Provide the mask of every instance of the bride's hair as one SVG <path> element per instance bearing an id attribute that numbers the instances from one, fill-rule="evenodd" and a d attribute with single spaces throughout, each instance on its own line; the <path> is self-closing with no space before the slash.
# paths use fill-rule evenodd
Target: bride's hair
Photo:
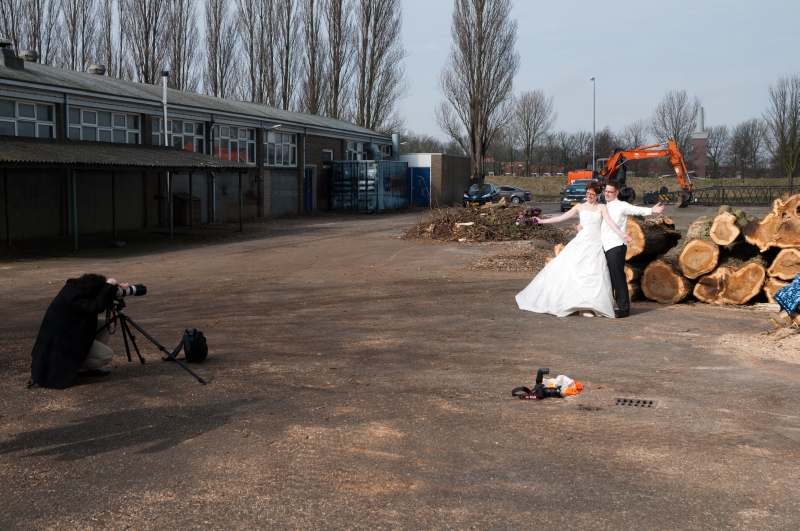
<path id="1" fill-rule="evenodd" d="M 586 187 L 588 192 L 590 190 L 599 195 L 602 191 L 602 186 L 597 182 L 589 182 Z"/>

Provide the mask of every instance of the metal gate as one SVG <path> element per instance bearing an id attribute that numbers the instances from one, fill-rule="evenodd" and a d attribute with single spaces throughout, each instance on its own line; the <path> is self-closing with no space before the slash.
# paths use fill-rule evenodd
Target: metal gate
<path id="1" fill-rule="evenodd" d="M 407 208 L 410 200 L 409 182 L 406 162 L 390 161 L 333 161 L 332 166 L 332 177 L 331 204 L 332 210 L 340 210 L 364 213 L 368 213 L 395 208 Z"/>

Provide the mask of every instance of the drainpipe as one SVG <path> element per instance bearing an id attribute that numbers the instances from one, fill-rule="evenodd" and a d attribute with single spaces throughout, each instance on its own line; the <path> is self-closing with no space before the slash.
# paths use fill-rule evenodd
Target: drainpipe
<path id="1" fill-rule="evenodd" d="M 163 90 L 163 146 L 168 146 L 167 117 L 167 83 L 170 71 L 166 70 L 161 71 Z M 167 188 L 168 214 L 170 240 L 174 240 L 173 198 L 172 189 L 172 173 L 167 170 L 166 173 Z"/>
<path id="2" fill-rule="evenodd" d="M 305 190 L 305 177 L 306 155 L 306 146 L 307 128 L 304 128 L 303 141 L 302 164 L 301 177 L 301 181 L 303 184 L 303 190 L 304 194 L 301 198 L 301 207 L 304 207 L 304 200 L 305 194 L 309 194 L 309 191 Z M 313 198 L 312 196 L 311 206 L 311 210 L 313 210 Z M 302 213 L 303 208 L 299 209 Z"/>

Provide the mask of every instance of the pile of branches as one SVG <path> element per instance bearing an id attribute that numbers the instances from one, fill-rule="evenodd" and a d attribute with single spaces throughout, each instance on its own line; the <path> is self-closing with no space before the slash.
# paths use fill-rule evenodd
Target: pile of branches
<path id="1" fill-rule="evenodd" d="M 544 240 L 552 244 L 567 243 L 577 234 L 574 228 L 562 228 L 549 225 L 534 224 L 530 219 L 531 207 L 508 205 L 502 203 L 483 207 L 446 207 L 434 209 L 427 215 L 416 222 L 405 235 L 405 239 L 426 239 L 442 242 L 496 242 L 530 240 Z"/>

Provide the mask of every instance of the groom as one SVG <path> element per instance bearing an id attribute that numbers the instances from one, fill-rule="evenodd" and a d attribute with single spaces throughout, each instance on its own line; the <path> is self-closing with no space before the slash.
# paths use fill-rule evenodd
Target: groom
<path id="1" fill-rule="evenodd" d="M 613 288 L 615 293 L 618 310 L 616 314 L 616 318 L 625 318 L 629 316 L 630 304 L 628 288 L 624 270 L 627 247 L 625 243 L 607 224 L 603 223 L 601 227 L 601 237 Z M 605 186 L 604 195 L 609 215 L 622 232 L 627 232 L 627 216 L 632 215 L 647 216 L 653 214 L 661 214 L 665 208 L 660 202 L 651 208 L 636 207 L 626 202 L 618 200 L 620 185 L 617 181 L 608 181 Z"/>

